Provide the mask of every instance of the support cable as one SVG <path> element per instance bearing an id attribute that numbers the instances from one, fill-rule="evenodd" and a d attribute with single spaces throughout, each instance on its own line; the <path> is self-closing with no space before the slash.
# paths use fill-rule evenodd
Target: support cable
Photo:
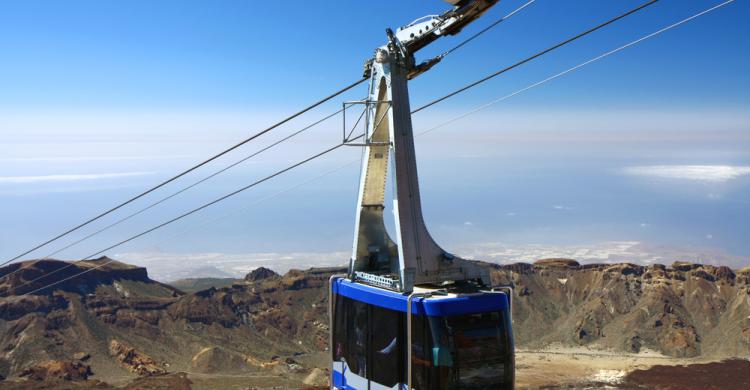
<path id="1" fill-rule="evenodd" d="M 131 198 L 64 232 L 0 264 L 0 267 L 4 266 L 77 230 L 117 210 L 178 179 L 197 169 L 242 146 L 268 132 L 311 110 L 316 107 L 351 89 L 367 80 L 366 78 L 362 78 L 310 105 L 263 130 L 224 150 L 178 174 L 139 194 Z"/>
<path id="2" fill-rule="evenodd" d="M 701 12 L 660 29 L 635 40 L 599 55 L 577 65 L 518 90 L 509 94 L 495 99 L 466 112 L 426 130 L 419 134 L 420 135 L 428 133 L 476 113 L 490 106 L 542 85 L 573 72 L 592 63 L 597 61 L 654 37 L 717 9 L 726 6 L 736 0 L 728 0 Z"/>
<path id="3" fill-rule="evenodd" d="M 448 94 L 432 101 L 412 111 L 412 114 L 416 113 L 463 92 L 517 67 L 531 61 L 585 36 L 620 20 L 641 10 L 655 3 L 660 0 L 651 0 L 643 4 L 609 20 L 591 28 L 559 43 L 539 52 L 516 63 L 495 72 Z"/>
<path id="4" fill-rule="evenodd" d="M 715 6 L 644 36 L 631 42 L 611 50 L 575 66 L 539 81 L 509 94 L 493 100 L 467 112 L 420 132 L 416 134 L 417 137 L 425 135 L 447 125 L 474 114 L 490 106 L 506 100 L 568 74 L 573 72 L 585 66 L 661 34 L 665 32 L 731 3 L 736 0 L 728 0 Z M 362 159 L 354 159 L 340 166 L 304 182 L 298 184 L 259 200 L 251 204 L 240 207 L 214 219 L 203 221 L 197 225 L 191 226 L 161 242 L 166 242 L 186 233 L 194 229 L 226 218 L 237 213 L 242 212 L 253 206 L 276 197 L 322 178 L 356 163 Z"/>
<path id="5" fill-rule="evenodd" d="M 452 53 L 458 49 L 462 47 L 476 38 L 485 33 L 499 24 L 508 19 L 528 6 L 535 2 L 537 0 L 530 0 L 518 8 L 506 15 L 474 34 L 457 45 L 446 51 L 439 56 L 441 59 Z"/>
<path id="6" fill-rule="evenodd" d="M 107 226 L 84 237 L 58 250 L 47 255 L 42 259 L 47 259 L 69 248 L 124 222 L 174 197 L 205 182 L 226 171 L 266 151 L 300 134 L 342 112 L 345 109 L 341 109 L 285 137 L 280 139 L 269 145 L 241 159 L 202 179 L 197 181 L 192 184 L 181 189 L 135 212 L 130 214 Z"/>
<path id="7" fill-rule="evenodd" d="M 59 249 L 44 256 L 41 260 L 46 260 L 59 253 L 106 231 L 169 200 L 201 184 L 226 171 L 268 150 L 308 130 L 346 110 L 346 108 L 342 108 L 337 111 L 322 118 L 285 137 L 280 139 L 269 145 L 253 153 L 198 181 L 154 202 L 139 210 L 127 215 L 108 225 L 81 238 Z M 15 270 L 4 275 L 0 279 L 4 279 L 24 270 L 22 266 Z M 37 279 L 43 277 L 41 274 Z"/>
<path id="8" fill-rule="evenodd" d="M 489 106 L 508 99 L 531 89 L 568 74 L 585 66 L 656 36 L 724 6 L 734 2 L 736 0 L 728 0 L 680 21 L 672 24 L 629 43 L 604 53 L 587 61 L 528 86 L 517 91 L 494 100 L 417 134 L 419 136 L 426 134 L 446 125 L 471 115 Z M 318 154 L 266 177 L 212 202 L 199 207 L 159 225 L 129 238 L 78 261 L 84 261 L 102 253 L 140 237 L 212 205 L 305 163 L 322 156 L 344 145 L 341 143 Z M 85 270 L 77 274 L 33 290 L 22 295 L 34 294 L 47 288 L 103 267 L 115 261 L 110 260 L 102 264 Z M 346 164 L 329 172 L 257 201 L 256 204 L 273 198 L 300 186 L 342 169 L 356 162 L 355 159 Z M 11 290 L 16 290 L 41 278 L 41 277 L 25 283 Z M 65 268 L 64 267 L 43 276 L 48 276 Z M 352 140 L 365 136 L 360 135 Z M 71 262 L 68 266 L 75 264 Z"/>
<path id="9" fill-rule="evenodd" d="M 81 228 L 152 192 L 219 157 L 241 146 L 255 138 L 296 117 L 365 81 L 364 79 L 352 84 L 276 124 L 191 168 L 120 204 L 100 214 L 21 254 L 1 264 L 0 267 L 8 264 Z M 143 208 L 122 218 L 115 222 L 49 254 L 41 259 L 47 259 L 63 251 L 124 222 L 198 185 L 268 149 L 264 148 L 259 152 L 237 162 L 201 180 Z M 440 55 L 442 59 L 450 54 L 519 12 L 537 0 L 531 0 L 514 10 Z M 343 109 L 331 115 L 282 140 L 282 142 L 315 125 L 344 110 Z M 20 269 L 3 276 L 9 276 Z M 279 142 L 270 146 L 276 146 Z"/>
<path id="10" fill-rule="evenodd" d="M 189 226 L 176 233 L 154 243 L 153 246 L 159 246 L 187 233 L 197 228 L 203 227 L 220 221 L 237 214 L 245 211 L 264 202 L 272 200 L 282 195 L 324 178 L 355 164 L 361 159 L 353 159 L 346 163 L 316 176 L 288 187 L 284 189 L 252 202 L 230 210 L 217 217 L 207 218 Z"/>
<path id="11" fill-rule="evenodd" d="M 345 145 L 344 141 L 314 155 L 287 167 L 234 191 L 182 214 L 169 220 L 107 247 L 92 254 L 79 261 L 89 260 L 109 250 L 113 249 L 159 229 L 216 204 L 280 175 L 325 155 Z M 35 289 L 21 295 L 29 295 L 58 284 L 75 277 L 92 271 L 112 262 L 112 260 L 103 263 L 95 267 L 89 268 L 82 272 Z M 10 290 L 15 290 L 46 277 L 48 277 L 76 263 L 69 263 L 68 265 L 43 275 L 37 278 L 20 285 Z M 360 135 L 352 140 L 361 138 L 365 135 Z"/>

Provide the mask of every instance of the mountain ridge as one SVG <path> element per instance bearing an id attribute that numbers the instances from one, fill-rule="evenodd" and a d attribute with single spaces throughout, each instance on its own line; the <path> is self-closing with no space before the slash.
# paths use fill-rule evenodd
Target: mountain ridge
<path id="1" fill-rule="evenodd" d="M 113 341 L 140 355 L 147 356 L 152 365 L 172 373 L 239 373 L 253 377 L 275 377 L 301 384 L 309 377 L 318 378 L 307 384 L 324 384 L 328 358 L 327 284 L 330 274 L 346 272 L 344 268 L 316 268 L 290 271 L 281 276 L 264 269 L 222 288 L 210 287 L 190 294 L 148 278 L 147 269 L 117 262 L 48 290 L 24 296 L 14 294 L 15 283 L 25 283 L 46 270 L 59 269 L 72 263 L 53 260 L 33 261 L 8 269 L 0 268 L 0 276 L 15 272 L 10 278 L 0 280 L 0 375 L 17 381 L 23 372 L 48 361 L 70 361 L 73 354 L 87 354 L 92 373 L 87 380 L 123 383 L 140 377 L 109 353 Z M 553 343 L 634 353 L 653 350 L 671 357 L 709 357 L 724 358 L 750 355 L 750 268 L 737 269 L 681 262 L 670 265 L 602 264 L 581 264 L 571 259 L 543 259 L 536 262 L 503 265 L 476 262 L 489 270 L 494 284 L 514 285 L 514 334 L 518 348 L 542 348 Z M 72 267 L 79 271 L 110 261 L 105 258 Z"/>

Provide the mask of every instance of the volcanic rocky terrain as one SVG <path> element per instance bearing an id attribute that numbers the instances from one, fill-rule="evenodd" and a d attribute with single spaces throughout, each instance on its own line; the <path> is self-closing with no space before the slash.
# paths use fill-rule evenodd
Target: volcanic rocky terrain
<path id="1" fill-rule="evenodd" d="M 27 261 L 0 268 L 0 374 L 3 388 L 108 388 L 115 386 L 134 388 L 243 388 L 280 386 L 299 387 L 326 386 L 328 328 L 327 324 L 326 285 L 329 276 L 344 269 L 293 270 L 282 276 L 266 269 L 257 269 L 246 278 L 220 288 L 211 287 L 191 293 L 149 279 L 146 269 L 104 258 L 72 263 L 54 260 Z M 679 262 L 670 265 L 582 264 L 566 259 L 549 259 L 530 264 L 497 265 L 484 263 L 496 284 L 514 285 L 514 334 L 518 349 L 538 349 L 549 345 L 580 346 L 626 353 L 653 351 L 672 357 L 705 357 L 715 359 L 750 356 L 750 267 L 740 270 Z M 37 290 L 52 280 L 64 280 L 50 289 Z M 191 281 L 187 285 L 205 287 L 209 282 Z"/>

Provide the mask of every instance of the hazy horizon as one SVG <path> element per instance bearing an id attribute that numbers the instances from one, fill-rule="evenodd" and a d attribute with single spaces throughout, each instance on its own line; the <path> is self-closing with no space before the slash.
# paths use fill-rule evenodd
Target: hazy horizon
<path id="1" fill-rule="evenodd" d="M 643 262 L 665 256 L 722 261 L 736 268 L 750 264 L 750 80 L 745 71 L 750 65 L 749 26 L 740 19 L 748 4 L 738 2 L 567 76 L 416 138 L 425 219 L 435 238 L 449 251 L 500 261 L 582 253 L 580 260 L 610 258 Z M 0 15 L 0 50 L 15 54 L 0 64 L 0 234 L 0 259 L 9 259 L 254 133 L 359 75 L 362 61 L 384 40 L 383 30 L 446 7 L 437 2 L 393 7 L 394 12 L 366 18 L 348 17 L 363 12 L 364 4 L 321 2 L 314 8 L 290 7 L 284 26 L 251 15 L 279 13 L 278 4 L 250 5 L 231 2 L 220 8 L 188 3 L 175 18 L 174 4 L 146 5 L 87 4 L 41 7 L 7 3 Z M 185 220 L 106 253 L 141 265 L 155 257 L 196 259 L 196 270 L 207 257 L 250 268 L 261 254 L 311 254 L 310 265 L 329 262 L 324 257 L 350 252 L 359 169 L 357 148 L 344 148 L 329 157 L 299 168 Z M 637 4 L 538 2 L 410 83 L 412 107 L 416 106 Z M 418 134 L 484 103 L 517 90 L 705 8 L 705 4 L 664 1 L 597 34 L 414 116 L 414 130 Z M 79 259 L 341 141 L 341 118 L 335 118 L 146 213 L 52 257 Z M 364 95 L 364 85 L 120 212 L 24 258 L 41 258 L 241 158 Z M 504 1 L 486 20 L 509 12 L 515 5 Z M 436 45 L 436 52 L 455 41 L 451 38 Z M 82 18 L 83 7 L 100 18 Z M 288 263 L 306 264 L 304 258 L 293 257 Z M 295 24 L 303 33 L 284 28 Z"/>

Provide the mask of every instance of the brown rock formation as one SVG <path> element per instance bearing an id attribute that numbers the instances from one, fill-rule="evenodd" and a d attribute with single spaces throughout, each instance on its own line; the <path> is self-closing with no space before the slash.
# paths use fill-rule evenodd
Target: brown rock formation
<path id="1" fill-rule="evenodd" d="M 571 259 L 559 258 L 549 258 L 547 259 L 540 259 L 533 263 L 536 265 L 550 267 L 575 268 L 580 267 L 580 263 L 575 260 Z"/>
<path id="2" fill-rule="evenodd" d="M 281 276 L 274 271 L 264 267 L 260 267 L 255 269 L 246 275 L 245 278 L 246 281 L 255 282 L 271 278 L 278 278 Z"/>
<path id="3" fill-rule="evenodd" d="M 174 296 L 175 290 L 148 279 L 139 278 L 125 265 L 106 271 L 112 273 L 95 286 L 81 280 L 82 290 L 72 284 L 53 292 L 24 296 L 0 296 L 0 362 L 0 375 L 14 377 L 38 360 L 67 360 L 81 350 L 92 356 L 87 362 L 100 378 L 121 378 L 125 375 L 154 375 L 169 371 L 197 371 L 209 373 L 266 370 L 274 375 L 298 375 L 300 382 L 316 368 L 327 368 L 328 321 L 326 288 L 329 276 L 344 269 L 293 270 L 284 275 Z M 488 268 L 495 284 L 514 284 L 514 337 L 519 348 L 533 348 L 555 343 L 633 352 L 648 348 L 673 356 L 729 357 L 750 355 L 750 268 L 734 271 L 725 267 L 679 264 L 675 267 L 622 264 L 580 264 L 568 259 L 550 259 L 531 264 L 496 265 L 478 262 Z M 295 363 L 283 363 L 293 356 Z M 0 268 L 0 276 L 8 271 Z"/>
<path id="4" fill-rule="evenodd" d="M 50 360 L 29 368 L 23 371 L 20 376 L 35 381 L 51 382 L 64 381 L 85 381 L 92 374 L 90 366 L 84 364 L 80 362 L 76 362 L 55 360 Z"/>
<path id="5" fill-rule="evenodd" d="M 132 372 L 142 376 L 150 376 L 166 374 L 166 370 L 160 366 L 149 356 L 138 351 L 134 348 L 124 345 L 116 340 L 112 340 L 109 345 L 109 351 L 110 355 L 116 358 L 120 365 Z"/>

